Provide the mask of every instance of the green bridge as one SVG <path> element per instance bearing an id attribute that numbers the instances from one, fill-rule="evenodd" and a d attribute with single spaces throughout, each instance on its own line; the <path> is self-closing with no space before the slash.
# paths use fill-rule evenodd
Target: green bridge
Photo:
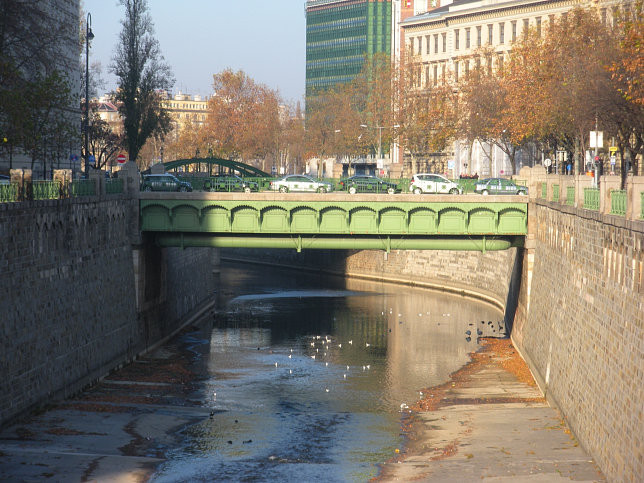
<path id="1" fill-rule="evenodd" d="M 151 234 L 160 247 L 222 247 L 312 249 L 379 249 L 388 251 L 402 249 L 471 250 L 479 251 L 500 250 L 522 245 L 527 231 L 528 201 L 526 196 L 436 195 L 373 195 L 268 193 L 247 194 L 194 192 L 190 193 L 140 193 L 140 213 L 141 231 Z"/>

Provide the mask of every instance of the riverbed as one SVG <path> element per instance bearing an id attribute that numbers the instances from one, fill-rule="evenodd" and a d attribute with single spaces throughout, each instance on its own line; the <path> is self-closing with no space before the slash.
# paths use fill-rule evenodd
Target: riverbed
<path id="1" fill-rule="evenodd" d="M 182 334 L 183 342 L 193 358 L 192 370 L 202 376 L 199 398 L 211 412 L 211 418 L 183 429 L 179 444 L 165 454 L 167 459 L 150 480 L 156 482 L 213 481 L 366 481 L 378 474 L 379 465 L 405 450 L 403 423 L 422 388 L 438 385 L 469 361 L 469 353 L 478 349 L 478 335 L 499 335 L 503 330 L 501 313 L 495 308 L 463 297 L 409 287 L 242 264 L 223 264 L 216 314 L 200 324 L 203 330 Z"/>

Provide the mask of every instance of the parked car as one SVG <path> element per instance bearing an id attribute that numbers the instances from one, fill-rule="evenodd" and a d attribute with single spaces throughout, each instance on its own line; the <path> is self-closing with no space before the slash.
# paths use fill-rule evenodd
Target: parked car
<path id="1" fill-rule="evenodd" d="M 257 182 L 244 180 L 244 179 L 236 175 L 220 175 L 209 179 L 204 182 L 204 190 L 209 191 L 243 191 L 248 193 L 252 191 L 259 191 L 259 186 Z"/>
<path id="2" fill-rule="evenodd" d="M 317 180 L 307 175 L 288 175 L 280 179 L 271 181 L 270 184 L 270 189 L 284 193 L 293 191 L 294 192 L 313 192 L 324 193 L 333 191 L 333 185 L 329 182 Z"/>
<path id="3" fill-rule="evenodd" d="M 438 193 L 461 194 L 463 193 L 463 189 L 456 183 L 448 179 L 441 175 L 435 174 L 417 174 L 412 177 L 409 190 L 415 194 L 430 193 Z"/>
<path id="4" fill-rule="evenodd" d="M 143 180 L 141 186 L 141 191 L 151 192 L 152 191 L 176 191 L 185 192 L 192 191 L 192 187 L 190 183 L 185 181 L 181 181 L 172 174 L 167 173 L 165 174 L 155 174 L 143 176 Z"/>
<path id="5" fill-rule="evenodd" d="M 354 194 L 359 192 L 370 193 L 384 193 L 393 194 L 402 190 L 394 183 L 387 182 L 375 176 L 367 175 L 356 175 L 351 177 L 340 180 L 340 186 L 351 194 Z"/>
<path id="6" fill-rule="evenodd" d="M 476 183 L 474 191 L 484 195 L 492 194 L 521 195 L 527 195 L 529 189 L 525 186 L 521 186 L 508 179 L 500 178 L 488 178 L 480 180 Z"/>
<path id="7" fill-rule="evenodd" d="M 9 176 L 4 175 L 0 175 L 0 185 L 7 185 L 11 183 L 11 180 Z"/>

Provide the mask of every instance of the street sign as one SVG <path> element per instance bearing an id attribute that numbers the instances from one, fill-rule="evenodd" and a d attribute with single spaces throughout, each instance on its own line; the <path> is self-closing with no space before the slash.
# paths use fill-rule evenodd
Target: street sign
<path id="1" fill-rule="evenodd" d="M 122 163 L 121 164 L 126 162 L 126 158 L 125 154 L 122 153 L 118 155 L 117 158 L 118 163 Z"/>
<path id="2" fill-rule="evenodd" d="M 609 147 L 609 152 L 611 156 L 615 154 L 618 150 L 618 147 L 614 146 L 610 146 L 612 147 Z"/>
<path id="3" fill-rule="evenodd" d="M 552 164 L 552 160 L 550 158 L 546 158 L 544 161 L 544 165 L 547 167 L 550 167 Z"/>
<path id="4" fill-rule="evenodd" d="M 603 132 L 601 131 L 590 131 L 589 146 L 591 148 L 602 148 L 603 146 Z"/>

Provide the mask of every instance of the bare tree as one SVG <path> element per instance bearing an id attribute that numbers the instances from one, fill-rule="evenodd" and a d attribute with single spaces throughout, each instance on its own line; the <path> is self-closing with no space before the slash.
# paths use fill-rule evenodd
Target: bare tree
<path id="1" fill-rule="evenodd" d="M 154 31 L 152 21 L 147 12 L 147 0 L 119 0 L 126 10 L 119 41 L 109 70 L 119 78 L 119 84 L 115 99 L 120 102 L 119 110 L 123 119 L 125 142 L 131 160 L 136 160 L 141 149 L 150 136 L 165 134 L 169 130 L 171 121 L 168 113 L 162 108 L 162 92 L 171 89 L 174 83 L 174 78 L 169 66 L 163 59 L 158 41 L 153 37 Z"/>

